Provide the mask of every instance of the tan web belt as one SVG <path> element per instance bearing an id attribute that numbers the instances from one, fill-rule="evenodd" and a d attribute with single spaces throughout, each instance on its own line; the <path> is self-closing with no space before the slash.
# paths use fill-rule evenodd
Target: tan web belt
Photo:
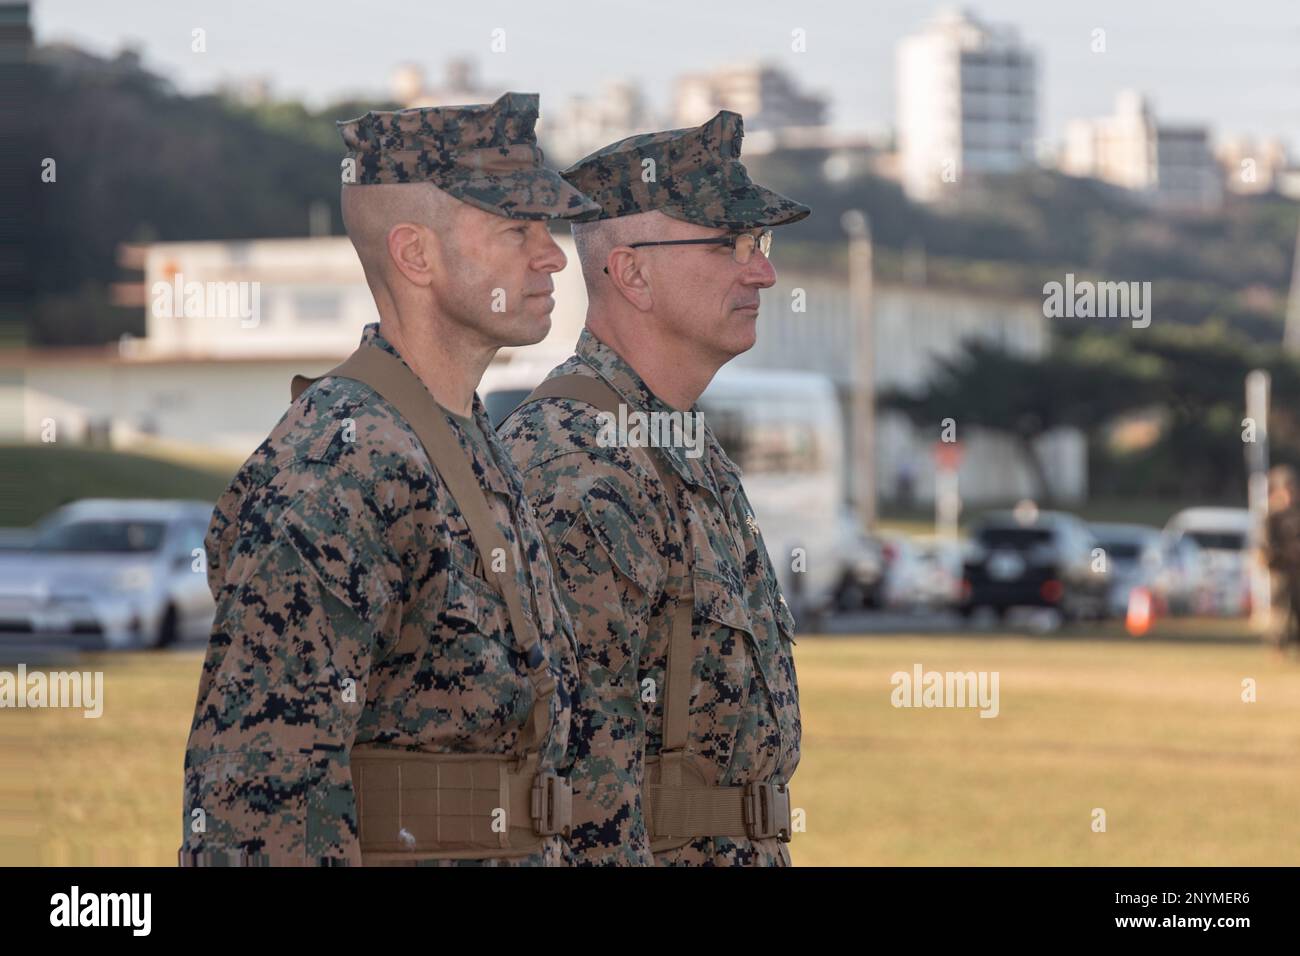
<path id="1" fill-rule="evenodd" d="M 364 863 L 439 858 L 443 859 L 521 856 L 537 852 L 551 835 L 568 835 L 572 820 L 572 794 L 569 784 L 552 771 L 538 772 L 536 756 L 521 762 L 511 755 L 434 754 L 358 745 L 352 751 L 351 767 L 358 800 L 359 842 Z"/>
<path id="2" fill-rule="evenodd" d="M 650 802 L 652 807 L 653 835 L 667 838 L 711 836 L 745 838 L 756 840 L 776 838 L 790 843 L 791 812 L 788 788 L 782 783 L 756 782 L 743 786 L 696 789 L 681 787 L 650 787 Z"/>
<path id="3" fill-rule="evenodd" d="M 540 851 L 548 837 L 569 834 L 572 820 L 571 786 L 552 771 L 538 772 L 536 756 L 521 761 L 511 755 L 433 754 L 359 744 L 352 749 L 351 770 L 356 797 L 362 865 L 442 859 L 489 859 L 525 856 Z M 243 849 L 188 851 L 182 848 L 177 855 L 180 866 L 244 866 L 264 855 Z"/>

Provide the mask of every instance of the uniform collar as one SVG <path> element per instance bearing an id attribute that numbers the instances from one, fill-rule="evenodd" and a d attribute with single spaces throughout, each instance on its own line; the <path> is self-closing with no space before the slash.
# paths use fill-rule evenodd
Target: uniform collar
<path id="1" fill-rule="evenodd" d="M 588 365 L 616 391 L 632 409 L 648 412 L 679 413 L 655 394 L 638 374 L 615 350 L 598 339 L 588 328 L 583 328 L 575 350 L 578 358 Z M 697 458 L 688 458 L 684 447 L 674 445 L 657 448 L 684 481 L 718 492 L 709 472 L 709 460 L 735 472 L 736 466 L 723 454 L 697 403 L 689 409 L 689 413 L 698 414 L 704 423 L 703 454 Z"/>

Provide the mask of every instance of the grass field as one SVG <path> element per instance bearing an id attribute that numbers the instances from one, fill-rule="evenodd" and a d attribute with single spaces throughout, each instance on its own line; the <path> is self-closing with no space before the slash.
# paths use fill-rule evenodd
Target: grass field
<path id="1" fill-rule="evenodd" d="M 804 720 L 804 758 L 791 790 L 808 823 L 791 846 L 795 864 L 1084 865 L 1300 865 L 1300 664 L 1277 662 L 1257 644 L 1106 642 L 985 635 L 978 637 L 805 637 L 796 646 Z M 12 710 L 0 712 L 0 861 L 11 864 L 172 864 L 180 836 L 182 759 L 202 659 L 199 652 L 88 658 L 76 668 L 105 670 L 104 716 L 85 720 L 78 711 Z M 894 709 L 890 675 L 920 663 L 926 671 L 997 671 L 1000 676 L 1000 715 L 987 720 L 971 709 Z M 1256 680 L 1258 702 L 1241 701 L 1242 679 Z M 1092 831 L 1094 807 L 1106 812 L 1106 832 Z"/>

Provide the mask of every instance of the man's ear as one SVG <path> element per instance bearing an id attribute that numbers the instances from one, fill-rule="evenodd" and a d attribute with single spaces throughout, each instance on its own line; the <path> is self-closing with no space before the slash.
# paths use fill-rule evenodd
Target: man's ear
<path id="1" fill-rule="evenodd" d="M 618 246 L 611 250 L 605 268 L 615 289 L 631 304 L 640 311 L 647 312 L 653 308 L 654 299 L 652 285 L 642 265 L 638 262 L 634 250 L 627 246 Z"/>
<path id="2" fill-rule="evenodd" d="M 390 228 L 386 237 L 388 253 L 394 265 L 408 281 L 417 286 L 429 286 L 434 280 L 437 266 L 431 244 L 437 240 L 426 227 L 411 223 L 398 223 Z"/>

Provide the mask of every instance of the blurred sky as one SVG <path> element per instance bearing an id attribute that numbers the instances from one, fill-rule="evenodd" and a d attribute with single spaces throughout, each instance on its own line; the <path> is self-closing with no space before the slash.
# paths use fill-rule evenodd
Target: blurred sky
<path id="1" fill-rule="evenodd" d="M 187 92 L 208 89 L 220 80 L 268 76 L 277 95 L 298 97 L 315 105 L 346 94 L 386 93 L 394 67 L 407 60 L 424 66 L 431 83 L 441 79 L 444 61 L 452 55 L 475 57 L 483 83 L 542 93 L 542 108 L 581 92 L 597 92 L 608 79 L 637 79 L 655 108 L 667 106 L 674 75 L 760 57 L 788 67 L 806 88 L 831 95 L 833 125 L 882 132 L 893 123 L 895 92 L 894 45 L 942 6 L 928 0 L 742 0 L 722 3 L 703 0 L 575 0 L 553 3 L 489 0 L 456 3 L 389 0 L 32 0 L 37 41 L 69 40 L 95 52 L 112 54 L 127 40 L 140 45 L 146 64 Z M 1109 114 L 1116 91 L 1131 86 L 1149 94 L 1162 121 L 1207 121 L 1217 133 L 1276 134 L 1300 152 L 1300 1 L 1286 0 L 980 0 L 965 6 L 986 20 L 1014 23 L 1040 56 L 1040 138 L 1059 140 L 1066 119 Z M 807 53 L 792 53 L 789 36 L 796 26 L 807 30 Z M 192 28 L 207 30 L 207 53 L 190 52 Z M 506 31 L 506 53 L 490 52 L 490 33 L 499 26 Z M 1090 52 L 1091 32 L 1106 29 L 1107 53 Z"/>

